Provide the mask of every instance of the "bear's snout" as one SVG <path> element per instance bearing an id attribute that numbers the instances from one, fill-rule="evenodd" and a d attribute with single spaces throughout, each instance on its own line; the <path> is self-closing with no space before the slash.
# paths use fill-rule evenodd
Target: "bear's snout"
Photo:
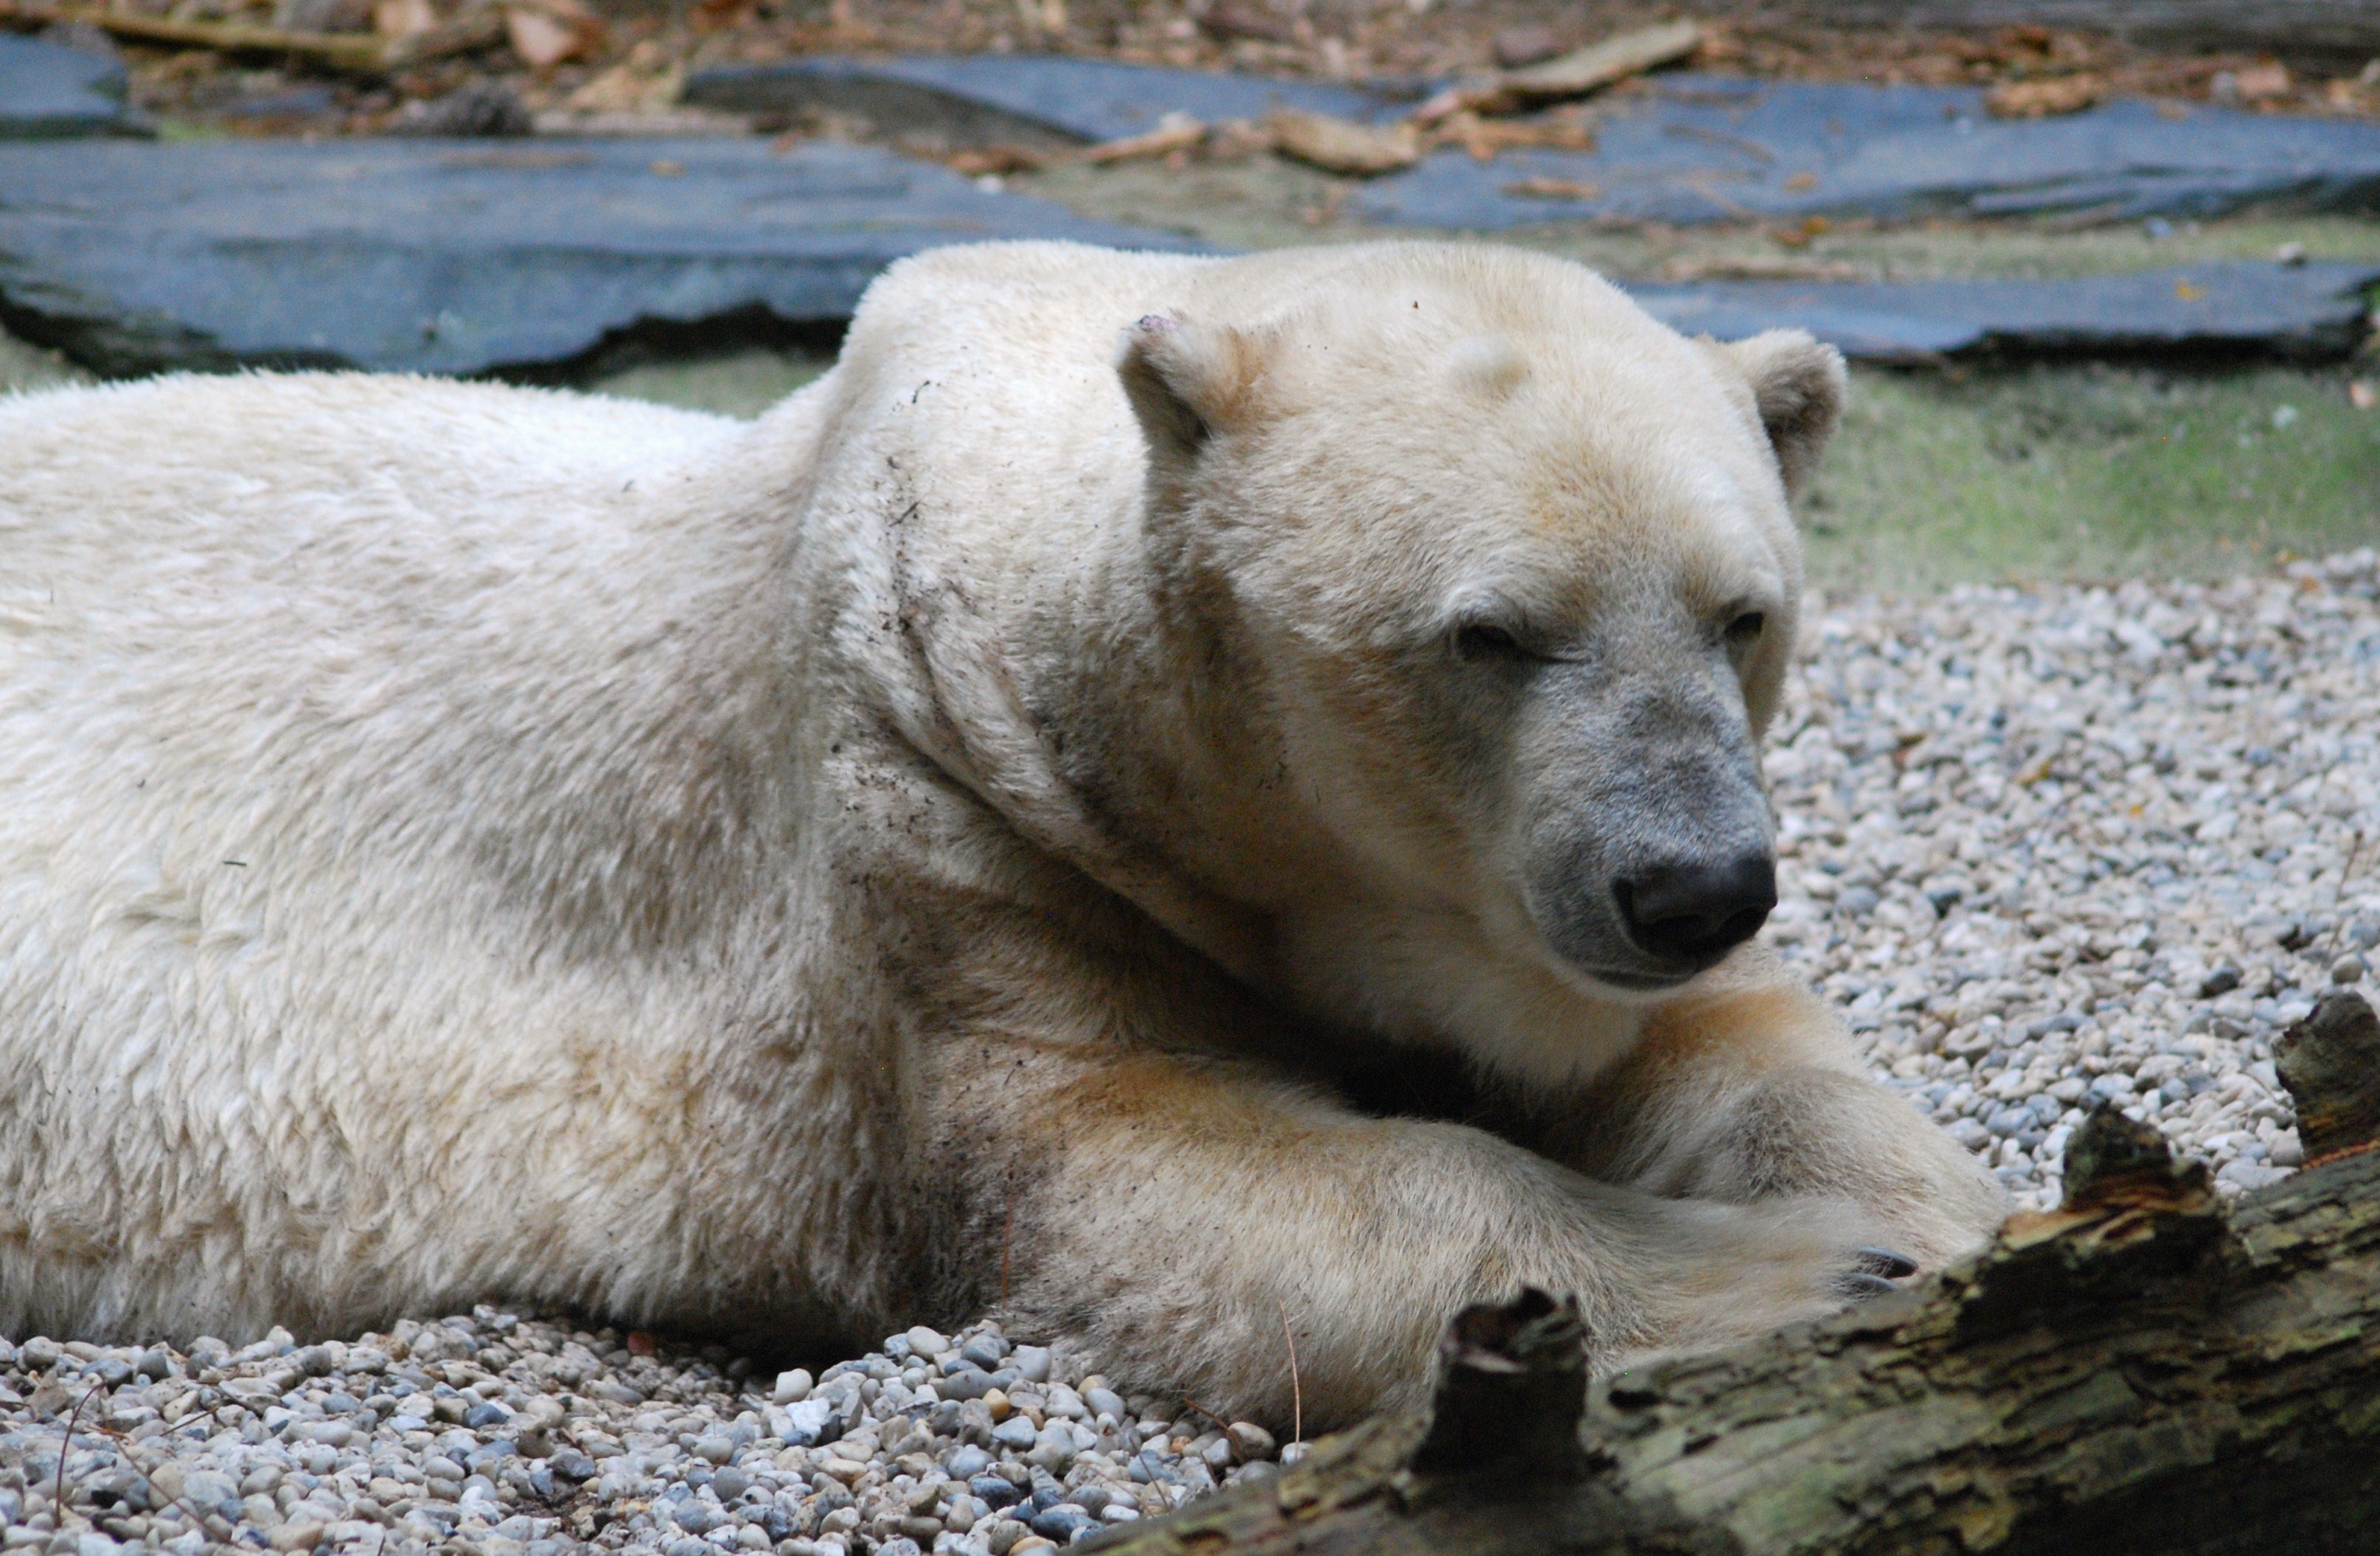
<path id="1" fill-rule="evenodd" d="M 1765 850 L 1725 857 L 1665 859 L 1613 880 L 1612 892 L 1627 938 L 1646 954 L 1664 961 L 1704 968 L 1757 932 L 1777 902 L 1775 859 Z"/>

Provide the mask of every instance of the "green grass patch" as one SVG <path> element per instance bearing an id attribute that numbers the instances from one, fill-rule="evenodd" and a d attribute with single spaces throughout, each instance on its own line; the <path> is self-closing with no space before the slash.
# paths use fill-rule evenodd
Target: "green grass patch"
<path id="1" fill-rule="evenodd" d="M 825 372 L 833 364 L 830 358 L 803 352 L 754 348 L 734 352 L 640 365 L 597 379 L 586 386 L 590 392 L 645 401 L 750 419 Z"/>
<path id="2" fill-rule="evenodd" d="M 1988 372 L 1855 370 L 1852 408 L 1801 506 L 1814 578 L 1832 587 L 1923 589 L 1954 582 L 2129 576 L 2218 577 L 2269 564 L 2282 553 L 2311 555 L 2380 542 L 2380 411 L 2355 409 L 2348 395 L 2354 370 L 2256 369 L 2199 375 L 2095 365 Z"/>
<path id="3" fill-rule="evenodd" d="M 54 350 L 39 347 L 0 332 L 0 395 L 93 381 L 92 376 Z"/>

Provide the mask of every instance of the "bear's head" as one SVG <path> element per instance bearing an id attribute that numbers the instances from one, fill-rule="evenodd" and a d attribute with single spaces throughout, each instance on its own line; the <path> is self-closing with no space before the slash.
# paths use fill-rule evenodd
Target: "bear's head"
<path id="1" fill-rule="evenodd" d="M 1209 743 L 1240 767 L 1231 813 L 1203 824 L 1200 871 L 1220 891 L 1324 937 L 1367 913 L 1374 940 L 1460 922 L 1588 993 L 1633 997 L 1682 984 L 1755 933 L 1775 902 L 1773 827 L 1756 750 L 1792 649 L 1802 562 L 1788 502 L 1834 427 L 1847 391 L 1840 356 L 1795 331 L 1724 345 L 1681 337 L 1581 267 L 1505 249 L 1415 245 L 1365 250 L 1236 318 L 1215 300 L 1143 318 L 1126 331 L 1118 367 L 1149 453 L 1146 537 L 1163 610 L 1202 682 L 1232 687 Z"/>

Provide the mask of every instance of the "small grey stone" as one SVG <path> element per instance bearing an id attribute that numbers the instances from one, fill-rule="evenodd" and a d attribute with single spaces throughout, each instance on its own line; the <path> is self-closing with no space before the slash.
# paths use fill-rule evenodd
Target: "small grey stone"
<path id="1" fill-rule="evenodd" d="M 2342 985 L 2354 983 L 2362 981 L 2367 971 L 2365 960 L 2361 955 L 2348 954 L 2338 958 L 2331 964 L 2330 976 L 2334 983 Z"/>
<path id="2" fill-rule="evenodd" d="M 959 1371 L 947 1375 L 934 1383 L 938 1393 L 944 1400 L 965 1401 L 981 1399 L 993 1386 L 992 1378 L 974 1367 L 963 1367 Z"/>
<path id="3" fill-rule="evenodd" d="M 1227 1431 L 1238 1454 L 1245 1461 L 1270 1459 L 1277 1451 L 1277 1443 L 1272 1434 L 1261 1426 L 1244 1421 L 1232 1423 Z"/>
<path id="4" fill-rule="evenodd" d="M 1033 1515 L 1027 1522 L 1027 1526 L 1034 1532 L 1062 1545 L 1071 1543 L 1078 1531 L 1095 1526 L 1097 1523 L 1095 1516 L 1080 1505 L 1070 1502 L 1061 1502 Z"/>
<path id="5" fill-rule="evenodd" d="M 977 1475 L 967 1482 L 970 1494 L 996 1511 L 1013 1506 L 1024 1498 L 1024 1492 L 1006 1478 L 995 1475 Z"/>
<path id="6" fill-rule="evenodd" d="M 2216 1181 L 2243 1191 L 2257 1189 L 2283 1180 L 2289 1175 L 2287 1170 L 2264 1164 L 2242 1158 L 2228 1163 L 2216 1173 Z"/>
<path id="7" fill-rule="evenodd" d="M 563 1449 L 554 1453 L 547 1462 L 555 1476 L 571 1480 L 583 1482 L 594 1478 L 597 1473 L 597 1466 L 591 1457 L 576 1450 Z"/>
<path id="8" fill-rule="evenodd" d="M 1971 1117 L 1957 1117 L 1945 1126 L 1945 1132 L 1960 1144 L 1971 1151 L 1978 1151 L 1993 1138 L 1984 1124 Z"/>
<path id="9" fill-rule="evenodd" d="M 1048 1348 L 1030 1345 L 1020 1345 L 1014 1350 L 1010 1361 L 1022 1378 L 1037 1383 L 1046 1382 L 1050 1377 L 1051 1355 Z"/>
<path id="10" fill-rule="evenodd" d="M 836 1414 L 834 1405 L 828 1400 L 814 1396 L 793 1405 L 785 1411 L 789 1423 L 783 1439 L 789 1445 L 808 1447 L 820 1443 Z"/>

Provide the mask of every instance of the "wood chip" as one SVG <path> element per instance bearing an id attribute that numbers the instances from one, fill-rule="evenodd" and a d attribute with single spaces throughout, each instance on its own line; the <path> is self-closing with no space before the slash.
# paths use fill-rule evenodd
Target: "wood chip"
<path id="1" fill-rule="evenodd" d="M 2105 79 L 2088 71 L 2068 76 L 2008 83 L 1995 88 L 1985 94 L 1985 106 L 1994 116 L 2010 119 L 2022 119 L 2061 115 L 2080 112 L 2095 105 L 2107 95 Z"/>
<path id="2" fill-rule="evenodd" d="M 1255 0 L 1218 0 L 1197 18 L 1197 28 L 1223 42 L 1242 39 L 1289 45 L 1299 41 L 1295 21 L 1279 15 Z"/>
<path id="3" fill-rule="evenodd" d="M 1868 282 L 1879 279 L 1869 267 L 1848 261 L 1819 259 L 1785 255 L 1751 255 L 1747 256 L 1675 259 L 1662 266 L 1662 279 L 1674 282 L 1742 281 Z"/>
<path id="4" fill-rule="evenodd" d="M 1598 185 L 1585 181 L 1547 176 L 1532 176 L 1502 185 L 1502 192 L 1512 197 L 1571 201 L 1585 201 L 1599 199 L 1603 191 Z"/>
<path id="5" fill-rule="evenodd" d="M 965 176 L 975 177 L 1036 172 L 1050 164 L 1051 157 L 1032 149 L 1010 144 L 999 144 L 986 147 L 963 149 L 953 152 L 944 159 L 944 165 Z"/>
<path id="6" fill-rule="evenodd" d="M 570 94 L 566 107 L 579 113 L 660 113 L 676 104 L 683 87 L 683 69 L 669 69 L 657 74 L 646 74 L 625 63 L 601 73 Z"/>
<path id="7" fill-rule="evenodd" d="M 1441 121 L 1433 133 L 1432 144 L 1459 146 L 1475 160 L 1487 162 L 1504 151 L 1518 149 L 1548 149 L 1576 151 L 1594 151 L 1597 142 L 1593 127 L 1572 120 L 1558 119 L 1527 121 L 1488 119 L 1466 111 Z"/>
<path id="8" fill-rule="evenodd" d="M 366 33 L 301 31 L 270 27 L 178 19 L 108 10 L 94 6 L 30 3 L 27 0 L 0 0 L 0 18 L 46 23 L 86 23 L 116 36 L 142 42 L 237 54 L 273 53 L 302 54 L 336 67 L 379 69 L 386 60 L 382 41 Z"/>
<path id="9" fill-rule="evenodd" d="M 1508 114 L 1536 103 L 1586 95 L 1615 82 L 1688 57 L 1701 45 L 1704 31 L 1698 22 L 1682 20 L 1620 33 L 1582 49 L 1523 69 L 1504 71 L 1484 80 L 1451 88 L 1425 103 L 1412 117 L 1426 126 L 1464 110 L 1486 115 Z"/>
<path id="10" fill-rule="evenodd" d="M 1208 132 L 1204 123 L 1186 114 L 1176 111 L 1164 115 L 1156 127 L 1141 134 L 1115 139 L 1088 147 L 1075 154 L 1073 159 L 1094 164 L 1104 164 L 1148 157 L 1159 156 L 1196 147 Z"/>
<path id="11" fill-rule="evenodd" d="M 1370 126 L 1316 113 L 1285 109 L 1275 112 L 1268 121 L 1278 150 L 1285 155 L 1330 172 L 1358 176 L 1373 176 L 1410 167 L 1420 159 L 1424 149 L 1418 129 L 1411 121 L 1384 126 Z"/>

